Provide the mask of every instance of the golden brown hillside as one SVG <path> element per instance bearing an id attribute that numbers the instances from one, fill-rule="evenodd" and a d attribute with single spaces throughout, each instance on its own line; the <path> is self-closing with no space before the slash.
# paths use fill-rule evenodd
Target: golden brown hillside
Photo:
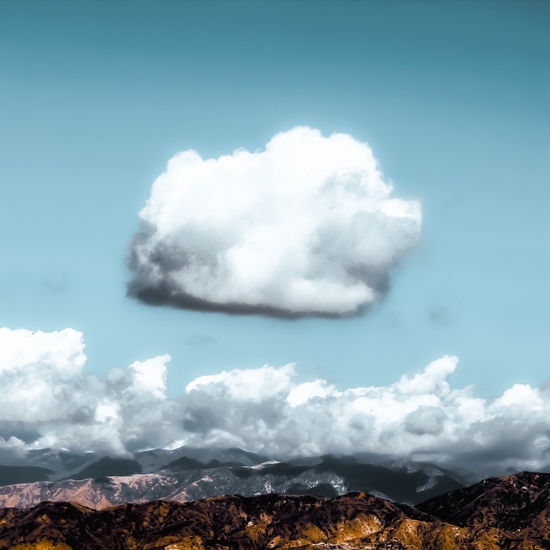
<path id="1" fill-rule="evenodd" d="M 90 550 L 94 549 L 191 550 L 214 549 L 218 550 L 299 548 L 304 549 L 339 549 L 406 550 L 434 549 L 488 550 L 509 549 L 533 550 L 545 547 L 521 532 L 510 533 L 485 525 L 459 527 L 435 518 L 413 508 L 398 504 L 363 493 L 355 493 L 329 500 L 311 496 L 266 495 L 250 498 L 236 496 L 215 498 L 181 504 L 173 502 L 159 501 L 141 504 L 129 504 L 97 511 L 71 503 L 44 503 L 30 510 L 5 509 L 0 512 L 0 549 L 33 550 Z"/>

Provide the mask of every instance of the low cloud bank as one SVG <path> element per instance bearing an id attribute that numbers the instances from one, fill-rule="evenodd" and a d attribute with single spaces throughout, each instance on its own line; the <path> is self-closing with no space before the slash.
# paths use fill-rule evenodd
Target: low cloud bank
<path id="1" fill-rule="evenodd" d="M 66 449 L 75 452 L 93 451 L 121 455 L 148 448 L 188 445 L 206 447 L 234 446 L 279 457 L 304 455 L 366 453 L 373 457 L 428 461 L 460 470 L 470 470 L 480 477 L 524 469 L 541 470 L 550 468 L 550 392 L 522 384 L 514 385 L 498 398 L 490 401 L 476 396 L 473 387 L 456 389 L 449 386 L 448 377 L 457 367 L 458 357 L 446 356 L 438 359 L 413 376 L 404 375 L 392 385 L 351 388 L 341 390 L 321 379 L 298 383 L 294 382 L 295 367 L 291 364 L 278 368 L 267 365 L 257 369 L 227 371 L 197 378 L 188 384 L 180 398 L 170 400 L 165 396 L 168 355 L 136 362 L 126 368 L 112 369 L 104 379 L 86 374 L 83 335 L 72 329 L 49 333 L 4 329 L 0 330 L 0 384 L 3 394 L 0 403 L 0 460 L 4 463 L 22 464 L 30 451 L 43 448 Z"/>
<path id="2" fill-rule="evenodd" d="M 345 134 L 333 134 L 326 138 L 316 129 L 297 127 L 273 137 L 263 151 L 236 150 L 233 154 L 204 160 L 192 149 L 171 158 L 165 172 L 154 182 L 149 200 L 139 214 L 142 231 L 132 239 L 130 266 L 133 276 L 128 288 L 129 294 L 147 303 L 194 309 L 294 317 L 306 315 L 341 316 L 357 314 L 388 292 L 390 271 L 418 242 L 421 226 L 421 211 L 419 202 L 392 197 L 392 186 L 384 181 L 370 147 Z"/>

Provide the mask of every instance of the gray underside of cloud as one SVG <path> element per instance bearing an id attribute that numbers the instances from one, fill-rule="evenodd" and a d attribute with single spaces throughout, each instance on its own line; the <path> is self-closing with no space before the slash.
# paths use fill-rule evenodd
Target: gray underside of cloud
<path id="1" fill-rule="evenodd" d="M 133 276 L 127 287 L 127 295 L 145 304 L 152 306 L 164 306 L 180 309 L 210 312 L 219 312 L 231 315 L 261 315 L 287 319 L 295 319 L 311 317 L 335 319 L 362 315 L 374 306 L 374 302 L 357 306 L 354 310 L 343 313 L 338 313 L 331 311 L 299 311 L 267 304 L 251 304 L 235 302 L 225 303 L 214 302 L 199 298 L 188 293 L 173 280 L 172 273 L 186 267 L 185 260 L 181 260 L 182 254 L 171 254 L 166 252 L 162 246 L 152 253 L 147 264 L 143 264 L 137 259 L 133 242 L 130 247 L 130 255 L 128 261 L 128 267 L 132 272 Z M 390 290 L 390 272 L 379 273 L 363 269 L 360 279 L 376 293 L 376 302 L 381 302 Z M 148 237 L 143 232 L 134 237 L 134 241 L 147 241 Z M 179 257 L 180 261 L 174 266 L 174 257 Z"/>

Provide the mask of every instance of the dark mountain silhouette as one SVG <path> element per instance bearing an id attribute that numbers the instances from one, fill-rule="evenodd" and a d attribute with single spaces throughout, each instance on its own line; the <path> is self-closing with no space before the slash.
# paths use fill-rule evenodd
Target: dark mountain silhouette
<path id="1" fill-rule="evenodd" d="M 22 483 L 49 480 L 54 471 L 46 468 L 33 466 L 14 466 L 6 465 L 4 466 L 0 466 L 0 486 Z"/>
<path id="2" fill-rule="evenodd" d="M 156 449 L 135 453 L 125 458 L 104 456 L 93 453 L 80 454 L 45 449 L 30 451 L 25 459 L 27 466 L 5 465 L 5 476 L 0 468 L 0 506 L 33 506 L 42 500 L 57 500 L 69 497 L 94 508 L 99 501 L 104 506 L 169 497 L 181 501 L 238 493 L 247 496 L 276 492 L 299 494 L 315 494 L 326 497 L 332 497 L 352 491 L 363 491 L 404 503 L 414 504 L 467 484 L 459 475 L 431 464 L 411 462 L 399 463 L 376 456 L 326 456 L 274 460 L 269 457 L 235 448 L 200 448 L 182 447 L 174 450 Z M 29 486 L 18 485 L 30 482 L 39 482 Z"/>
<path id="3" fill-rule="evenodd" d="M 89 457 L 85 467 L 61 478 L 58 473 L 50 476 L 51 481 L 44 481 L 0 487 L 0 507 L 30 508 L 43 501 L 72 501 L 91 508 L 99 509 L 130 502 L 146 502 L 160 499 L 178 502 L 185 502 L 229 494 L 238 494 L 249 497 L 269 493 L 281 493 L 303 495 L 315 495 L 331 498 L 353 491 L 362 491 L 407 504 L 414 504 L 448 491 L 466 486 L 451 473 L 428 464 L 415 464 L 383 466 L 361 462 L 359 458 L 329 456 L 291 460 L 287 462 L 269 461 L 257 463 L 257 455 L 243 454 L 232 450 L 220 452 L 219 459 L 207 454 L 194 453 L 198 458 L 182 455 L 167 463 L 166 459 L 174 456 L 161 451 L 137 457 L 143 462 L 137 460 Z M 160 473 L 135 474 L 144 470 L 152 470 Z"/>
<path id="4" fill-rule="evenodd" d="M 91 478 L 103 478 L 107 476 L 127 476 L 143 472 L 140 464 L 135 460 L 120 458 L 105 457 L 87 466 L 75 474 L 71 475 L 69 479 L 81 480 Z"/>

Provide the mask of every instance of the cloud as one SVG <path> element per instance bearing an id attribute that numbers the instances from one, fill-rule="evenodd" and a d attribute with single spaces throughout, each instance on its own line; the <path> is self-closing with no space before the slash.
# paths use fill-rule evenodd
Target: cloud
<path id="1" fill-rule="evenodd" d="M 66 449 L 75 452 L 93 451 L 117 455 L 127 455 L 137 450 L 158 447 L 172 448 L 183 444 L 202 447 L 236 446 L 276 457 L 319 455 L 327 453 L 366 453 L 374 460 L 416 460 L 427 461 L 477 476 L 498 475 L 523 469 L 542 470 L 550 468 L 550 390 L 516 383 L 496 399 L 489 400 L 476 396 L 474 387 L 452 388 L 449 378 L 458 366 L 458 357 L 445 356 L 432 362 L 418 373 L 402 376 L 391 385 L 340 389 L 320 378 L 297 383 L 295 364 L 276 367 L 267 365 L 254 369 L 235 369 L 199 377 L 191 381 L 176 399 L 165 395 L 168 355 L 135 362 L 125 368 L 114 368 L 102 379 L 86 373 L 83 334 L 71 329 L 48 333 L 0 328 L 0 383 L 3 393 L 0 402 L 0 461 L 23 464 L 30 451 L 43 448 Z"/>
<path id="2" fill-rule="evenodd" d="M 85 360 L 83 334 L 72 329 L 49 333 L 0 328 L 0 386 L 3 390 L 0 405 L 0 448 L 26 450 L 50 447 L 71 449 L 75 451 L 100 450 L 121 454 L 137 444 L 141 445 L 146 433 L 149 442 L 165 446 L 172 438 L 163 430 L 165 410 L 175 407 L 173 403 L 165 403 L 166 375 L 166 364 L 171 358 L 167 355 L 135 363 L 124 369 L 112 369 L 104 381 L 84 372 Z"/>
<path id="3" fill-rule="evenodd" d="M 83 352 L 84 346 L 82 333 L 71 329 L 67 329 L 57 332 L 45 333 L 41 331 L 33 332 L 24 329 L 14 330 L 5 327 L 0 329 L 0 373 L 20 370 L 31 365 L 42 363 L 47 364 L 60 375 L 79 373 L 87 358 Z"/>
<path id="4" fill-rule="evenodd" d="M 143 362 L 135 361 L 129 368 L 135 371 L 133 387 L 139 391 L 149 392 L 156 397 L 161 399 L 165 399 L 166 381 L 166 363 L 172 359 L 169 355 L 164 355 L 149 359 Z"/>
<path id="5" fill-rule="evenodd" d="M 187 336 L 184 341 L 188 345 L 192 346 L 203 345 L 216 344 L 219 342 L 215 338 L 207 334 L 199 333 L 192 333 Z"/>
<path id="6" fill-rule="evenodd" d="M 426 366 L 422 371 L 411 376 L 404 375 L 392 385 L 350 388 L 341 390 L 321 379 L 294 384 L 294 364 L 277 369 L 269 366 L 251 370 L 235 370 L 197 379 L 188 385 L 183 401 L 186 418 L 193 418 L 193 434 L 186 438 L 187 443 L 193 445 L 235 445 L 252 450 L 283 455 L 317 455 L 327 453 L 366 453 L 386 458 L 430 461 L 479 477 L 526 469 L 549 469 L 550 462 L 550 393 L 522 384 L 513 385 L 497 399 L 487 400 L 476 396 L 472 386 L 460 389 L 452 388 L 448 379 L 458 365 L 457 356 L 444 356 Z"/>
<path id="7" fill-rule="evenodd" d="M 128 294 L 150 304 L 233 313 L 255 313 L 291 317 L 310 315 L 338 317 L 360 313 L 388 291 L 390 270 L 418 243 L 421 227 L 421 211 L 419 202 L 392 197 L 392 185 L 385 183 L 370 147 L 345 134 L 333 134 L 326 138 L 316 129 L 297 127 L 273 137 L 262 151 L 249 152 L 242 149 L 216 159 L 202 159 L 197 152 L 190 150 L 178 154 L 169 161 L 166 171 L 154 182 L 149 199 L 139 215 L 142 230 L 132 239 L 129 265 L 133 274 Z"/>
<path id="8" fill-rule="evenodd" d="M 241 370 L 237 369 L 228 372 L 224 371 L 219 374 L 199 377 L 187 385 L 186 390 L 188 394 L 195 390 L 218 397 L 227 398 L 232 401 L 245 402 L 249 401 L 259 403 L 275 397 L 288 390 L 291 378 L 294 374 L 294 365 L 290 364 L 278 369 L 266 365 L 258 369 Z"/>
<path id="9" fill-rule="evenodd" d="M 435 406 L 419 406 L 416 410 L 408 414 L 404 420 L 405 426 L 405 430 L 410 433 L 417 435 L 423 435 L 428 434 L 433 435 L 437 435 L 441 434 L 444 428 L 444 423 L 447 418 L 446 413 L 439 407 Z"/>

